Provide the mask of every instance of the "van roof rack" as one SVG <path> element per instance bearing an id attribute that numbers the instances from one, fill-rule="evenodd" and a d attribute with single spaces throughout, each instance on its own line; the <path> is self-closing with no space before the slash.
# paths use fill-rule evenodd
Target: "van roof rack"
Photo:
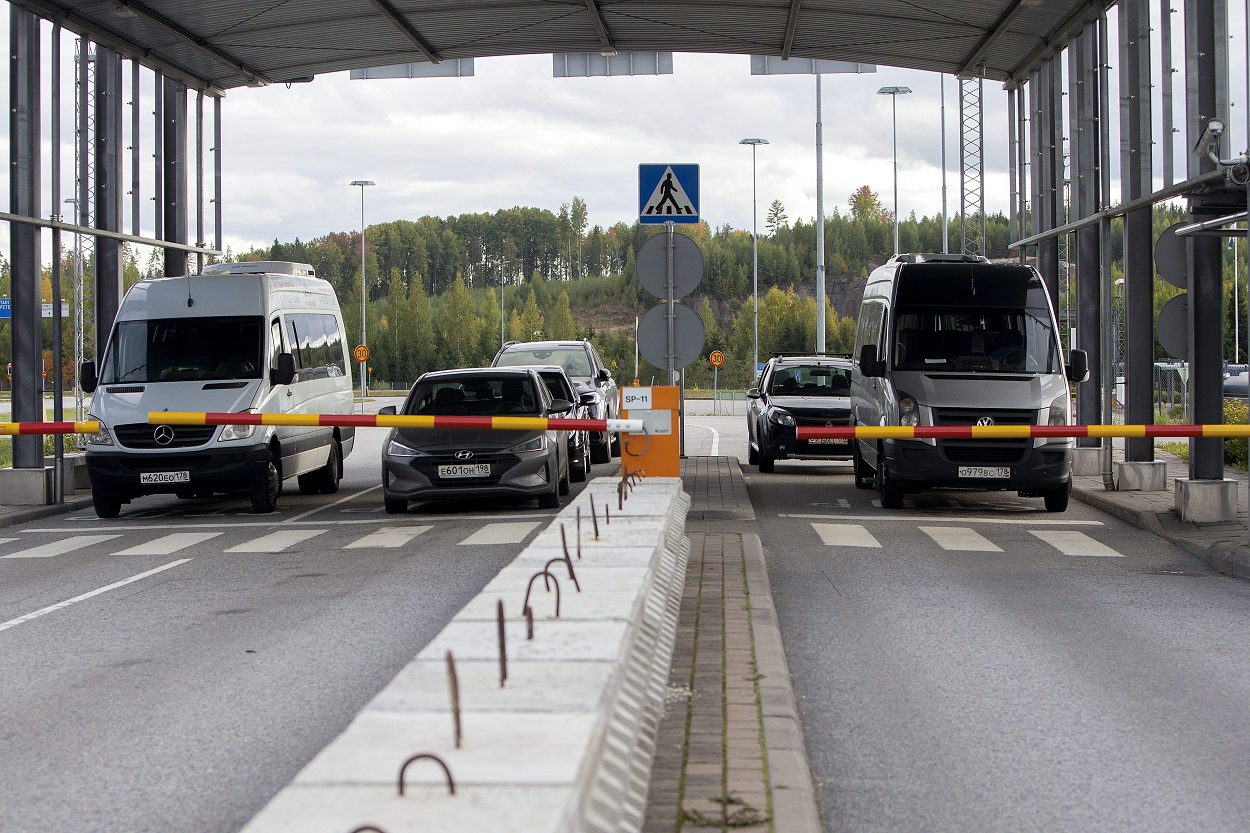
<path id="1" fill-rule="evenodd" d="M 206 266 L 201 274 L 281 274 L 316 277 L 315 268 L 311 264 L 280 261 L 255 261 L 253 262 L 240 262 L 220 263 Z"/>
<path id="2" fill-rule="evenodd" d="M 894 256 L 891 261 L 898 263 L 954 262 L 952 263 L 989 263 L 988 258 L 983 256 L 951 253 L 902 253 Z"/>
<path id="3" fill-rule="evenodd" d="M 852 358 L 849 353 L 818 352 L 816 351 L 771 351 L 770 356 L 774 358 L 792 358 L 807 357 L 830 358 Z"/>

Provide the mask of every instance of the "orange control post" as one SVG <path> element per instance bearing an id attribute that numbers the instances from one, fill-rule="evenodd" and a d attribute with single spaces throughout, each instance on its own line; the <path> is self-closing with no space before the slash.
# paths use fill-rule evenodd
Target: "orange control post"
<path id="1" fill-rule="evenodd" d="M 675 386 L 622 387 L 622 418 L 644 420 L 645 433 L 621 433 L 621 453 L 622 473 L 625 477 L 634 472 L 641 472 L 647 476 L 680 477 L 680 389 Z"/>

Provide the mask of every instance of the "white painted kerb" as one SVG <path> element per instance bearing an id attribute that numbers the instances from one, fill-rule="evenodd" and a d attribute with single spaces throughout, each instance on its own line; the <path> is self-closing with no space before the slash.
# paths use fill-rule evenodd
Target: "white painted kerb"
<path id="1" fill-rule="evenodd" d="M 245 827 L 243 833 L 346 833 L 368 824 L 389 833 L 437 830 L 497 830 L 572 833 L 641 830 L 654 745 L 673 648 L 688 549 L 683 527 L 689 502 L 678 478 L 650 478 L 637 484 L 621 510 L 617 503 L 617 478 L 597 478 L 408 665 L 380 692 L 337 739 L 324 749 Z M 560 617 L 554 617 L 555 590 L 545 591 L 540 577 L 531 592 L 535 638 L 527 641 L 522 605 L 527 583 L 551 558 L 562 557 L 560 525 L 565 531 L 581 592 L 576 591 L 563 564 L 550 565 L 560 587 Z M 455 749 L 445 654 L 450 649 L 455 657 L 461 700 L 462 745 Z M 456 796 L 448 795 L 441 769 L 431 761 L 415 761 L 405 773 L 405 797 L 398 797 L 397 775 L 405 759 L 427 751 L 445 760 L 456 782 Z M 505 605 L 508 679 L 500 688 L 495 604 L 501 598 Z M 577 559 L 576 513 L 581 508 L 581 560 Z M 589 512 L 592 498 L 600 521 L 597 541 Z M 611 524 L 604 521 L 604 504 L 610 504 Z"/>

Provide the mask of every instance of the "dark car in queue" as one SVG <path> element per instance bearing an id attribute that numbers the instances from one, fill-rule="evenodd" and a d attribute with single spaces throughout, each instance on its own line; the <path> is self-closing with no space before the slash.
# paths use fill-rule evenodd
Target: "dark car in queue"
<path id="1" fill-rule="evenodd" d="M 570 477 L 566 432 L 555 430 L 500 430 L 489 428 L 393 428 L 384 444 L 382 458 L 383 503 L 387 514 L 406 513 L 409 501 L 446 500 L 510 496 L 538 498 L 539 508 L 559 508 L 561 495 L 568 494 Z M 398 410 L 392 405 L 379 410 L 382 415 L 506 417 L 510 416 L 558 417 L 571 411 L 574 403 L 553 397 L 535 368 L 479 368 L 438 371 L 421 375 Z"/>
<path id="2" fill-rule="evenodd" d="M 763 472 L 772 472 L 777 459 L 832 460 L 851 459 L 851 445 L 847 439 L 797 439 L 797 428 L 845 426 L 850 424 L 850 384 L 851 362 L 849 357 L 828 355 L 773 355 L 761 373 L 757 387 L 748 390 L 748 462 Z"/>
<path id="3" fill-rule="evenodd" d="M 596 401 L 593 394 L 579 392 L 560 365 L 533 366 L 546 385 L 553 399 L 558 400 L 567 400 L 573 403 L 573 408 L 559 417 L 573 419 L 590 419 L 590 408 Z M 574 482 L 584 482 L 592 465 L 590 455 L 590 432 L 586 430 L 567 431 L 570 479 Z"/>
<path id="4" fill-rule="evenodd" d="M 579 392 L 592 394 L 595 400 L 587 406 L 590 419 L 617 419 L 620 415 L 620 393 L 616 383 L 598 351 L 590 341 L 584 339 L 580 341 L 553 341 L 507 342 L 500 349 L 492 361 L 494 367 L 530 365 L 561 365 Z M 608 463 L 614 455 L 619 455 L 619 436 L 605 431 L 590 433 L 592 463 Z"/>

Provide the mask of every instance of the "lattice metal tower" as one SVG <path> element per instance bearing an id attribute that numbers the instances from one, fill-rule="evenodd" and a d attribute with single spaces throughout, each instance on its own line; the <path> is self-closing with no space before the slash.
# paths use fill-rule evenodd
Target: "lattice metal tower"
<path id="1" fill-rule="evenodd" d="M 987 255 L 985 223 L 984 194 L 984 156 L 982 94 L 982 78 L 965 79 L 961 78 L 959 100 L 960 118 L 961 198 L 960 226 L 961 230 L 961 253 L 968 255 Z"/>
<path id="2" fill-rule="evenodd" d="M 95 57 L 90 41 L 79 37 L 76 41 L 75 108 L 75 224 L 90 227 L 94 216 L 92 197 L 95 176 L 92 147 L 95 132 L 94 111 L 89 102 L 95 82 Z M 86 419 L 84 394 L 77 376 L 79 369 L 88 356 L 95 357 L 96 348 L 94 286 L 86 266 L 89 253 L 93 253 L 94 237 L 76 233 L 73 250 L 74 270 L 74 306 L 76 419 Z"/>

